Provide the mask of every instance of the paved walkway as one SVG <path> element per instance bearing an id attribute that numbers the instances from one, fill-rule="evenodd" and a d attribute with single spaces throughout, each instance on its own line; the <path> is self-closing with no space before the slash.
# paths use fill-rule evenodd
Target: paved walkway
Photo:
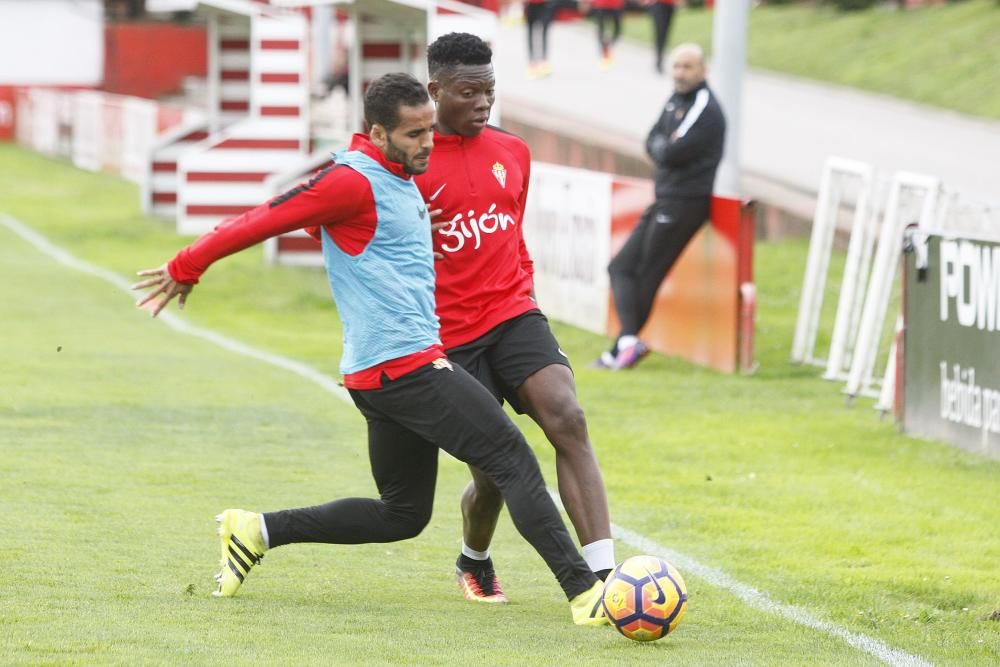
<path id="1" fill-rule="evenodd" d="M 752 196 L 768 182 L 814 195 L 818 188 L 823 162 L 830 154 L 865 161 L 887 176 L 898 169 L 940 177 L 946 188 L 959 192 L 964 200 L 1000 207 L 1000 122 L 981 120 L 876 94 L 749 69 L 745 80 L 741 145 L 745 194 Z M 495 47 L 500 105 L 527 106 L 616 137 L 630 153 L 641 149 L 640 145 L 670 92 L 670 77 L 655 74 L 652 63 L 652 48 L 624 41 L 618 47 L 616 68 L 608 72 L 599 71 L 596 37 L 591 23 L 554 24 L 549 34 L 554 75 L 542 80 L 527 80 L 526 40 L 524 26 L 503 27 Z"/>

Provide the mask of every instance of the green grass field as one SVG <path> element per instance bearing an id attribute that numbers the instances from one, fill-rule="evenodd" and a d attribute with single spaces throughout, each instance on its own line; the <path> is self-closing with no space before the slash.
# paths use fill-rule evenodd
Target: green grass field
<path id="1" fill-rule="evenodd" d="M 758 6 L 750 12 L 748 34 L 748 63 L 754 67 L 851 86 L 988 118 L 1000 119 L 1000 39 L 1000 8 L 994 0 L 970 0 L 904 11 L 888 6 L 857 12 L 839 12 L 830 5 L 817 6 L 810 3 Z M 671 45 L 691 40 L 711 48 L 713 15 L 711 11 L 681 8 L 676 14 L 670 37 Z M 633 15 L 625 21 L 625 36 L 651 45 L 651 20 L 645 15 Z"/>
<path id="2" fill-rule="evenodd" d="M 773 614 L 744 603 L 724 577 L 685 573 L 691 598 L 688 614 L 674 636 L 648 645 L 633 644 L 610 630 L 574 627 L 555 580 L 503 516 L 493 553 L 511 605 L 479 606 L 463 601 L 450 574 L 461 534 L 457 500 L 468 476 L 461 465 L 443 456 L 434 520 L 420 538 L 396 544 L 364 546 L 297 545 L 271 551 L 234 600 L 210 598 L 218 553 L 212 516 L 228 506 L 268 510 L 375 492 L 366 461 L 364 421 L 353 408 L 298 376 L 180 333 L 134 309 L 130 297 L 104 280 L 61 265 L 0 224 L 0 514 L 5 546 L 0 551 L 0 663 L 5 664 L 450 664 L 519 665 L 691 664 L 696 665 L 873 665 L 880 660 L 863 646 L 876 642 L 937 665 L 1000 664 L 1000 590 L 1000 465 L 941 444 L 905 438 L 862 402 L 847 410 L 838 385 L 822 382 L 816 370 L 787 364 L 806 247 L 804 241 L 760 244 L 757 251 L 759 373 L 751 377 L 728 377 L 656 355 L 632 373 L 607 374 L 584 368 L 607 341 L 572 328 L 557 326 L 560 342 L 577 364 L 577 384 L 607 481 L 613 522 L 799 611 Z M 0 144 L 0 213 L 24 222 L 73 255 L 124 277 L 162 262 L 184 243 L 165 224 L 140 215 L 134 186 Z M 258 248 L 214 266 L 190 298 L 183 320 L 334 375 L 339 351 L 339 328 L 321 272 L 264 266 Z M 521 420 L 549 481 L 555 485 L 552 451 L 535 427 Z M 825 631 L 793 620 L 805 613 L 827 624 Z M 619 539 L 619 559 L 637 551 Z"/>

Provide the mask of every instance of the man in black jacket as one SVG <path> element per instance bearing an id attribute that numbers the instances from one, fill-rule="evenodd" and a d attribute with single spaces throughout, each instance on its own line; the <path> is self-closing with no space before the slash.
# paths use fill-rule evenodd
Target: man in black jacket
<path id="1" fill-rule="evenodd" d="M 610 351 L 603 353 L 593 365 L 601 368 L 620 369 L 633 368 L 650 350 L 637 336 L 648 319 L 659 286 L 692 237 L 708 219 L 710 202 L 716 171 L 722 157 L 725 129 L 725 120 L 720 105 L 705 81 L 705 64 L 702 49 L 694 44 L 681 44 L 671 53 L 671 68 L 675 91 L 646 139 L 646 150 L 655 165 L 655 201 L 645 212 L 623 247 L 609 265 L 610 280 L 621 330 Z"/>

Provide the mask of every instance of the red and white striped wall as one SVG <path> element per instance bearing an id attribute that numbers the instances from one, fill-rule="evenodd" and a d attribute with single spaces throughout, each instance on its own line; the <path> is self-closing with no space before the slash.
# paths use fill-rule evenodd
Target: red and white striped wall
<path id="1" fill-rule="evenodd" d="M 223 16 L 209 23 L 209 97 L 208 104 L 209 108 L 223 124 L 244 118 L 250 113 L 250 80 L 251 58 L 250 50 L 251 32 L 251 19 L 245 16 Z"/>
<path id="2" fill-rule="evenodd" d="M 249 16 L 232 13 L 209 15 L 209 63 L 207 121 L 203 126 L 190 126 L 153 151 L 148 207 L 156 214 L 175 216 L 180 234 L 202 234 L 222 221 L 254 207 L 271 196 L 264 182 L 272 174 L 283 173 L 302 162 L 309 150 L 308 23 L 301 13 L 273 10 L 262 4 L 242 5 L 253 11 Z"/>
<path id="3" fill-rule="evenodd" d="M 423 82 L 426 78 L 426 40 L 423 34 L 416 35 L 404 26 L 368 15 L 362 15 L 357 28 L 360 47 L 360 62 L 361 78 L 364 90 L 374 80 L 385 74 L 396 72 L 408 72 Z"/>
<path id="4" fill-rule="evenodd" d="M 208 138 L 208 124 L 203 120 L 193 123 L 185 124 L 169 132 L 161 138 L 152 153 L 144 201 L 146 211 L 151 214 L 166 218 L 177 218 L 177 198 L 178 182 L 177 175 L 178 161 L 182 155 L 194 149 L 200 143 Z"/>
<path id="5" fill-rule="evenodd" d="M 295 174 L 310 157 L 308 12 L 292 11 L 260 2 L 236 2 L 232 0 L 197 0 L 198 11 L 205 9 L 209 24 L 207 120 L 205 126 L 190 126 L 172 142 L 162 143 L 153 151 L 148 206 L 155 213 L 176 216 L 180 233 L 201 234 L 225 219 L 254 207 L 274 194 L 268 180 L 271 176 Z M 351 79 L 351 129 L 362 129 L 361 109 L 364 89 L 370 81 L 388 72 L 404 71 L 426 80 L 425 52 L 428 39 L 450 29 L 468 29 L 490 39 L 496 23 L 496 15 L 452 0 L 430 2 L 355 0 L 344 3 L 356 31 L 350 56 Z M 272 5 L 300 4 L 294 0 L 275 0 Z"/>

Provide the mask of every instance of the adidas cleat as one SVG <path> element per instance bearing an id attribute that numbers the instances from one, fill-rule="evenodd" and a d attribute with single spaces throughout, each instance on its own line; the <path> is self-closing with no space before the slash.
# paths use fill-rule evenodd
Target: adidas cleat
<path id="1" fill-rule="evenodd" d="M 230 597 L 235 595 L 252 567 L 260 562 L 266 550 L 260 528 L 260 514 L 238 509 L 228 509 L 215 517 L 220 525 L 218 529 L 221 546 L 221 571 L 214 577 L 220 587 L 212 595 L 218 597 Z"/>
<path id="2" fill-rule="evenodd" d="M 603 610 L 603 598 L 604 582 L 597 580 L 591 588 L 570 600 L 570 606 L 574 624 L 580 625 L 596 626 L 610 624 Z"/>
<path id="3" fill-rule="evenodd" d="M 491 560 L 479 561 L 460 555 L 456 563 L 456 579 L 465 598 L 472 601 L 491 603 L 504 603 L 508 601 L 501 588 Z"/>

